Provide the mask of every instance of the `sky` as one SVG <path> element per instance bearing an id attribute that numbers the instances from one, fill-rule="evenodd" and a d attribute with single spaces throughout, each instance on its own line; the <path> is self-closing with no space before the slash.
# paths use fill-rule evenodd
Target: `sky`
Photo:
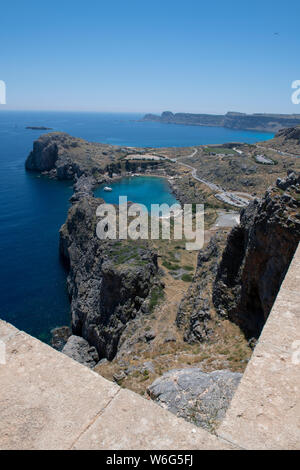
<path id="1" fill-rule="evenodd" d="M 53 0 L 46 2 L 39 0 L 0 2 L 0 79 L 6 83 L 6 105 L 0 105 L 0 109 L 24 109 L 158 113 L 164 111 L 202 113 L 224 113 L 228 111 L 290 113 L 300 113 L 300 106 L 292 103 L 292 82 L 300 79 L 300 4 L 299 0 L 253 0 L 249 1 L 155 0 L 87 0 L 83 1 Z"/>

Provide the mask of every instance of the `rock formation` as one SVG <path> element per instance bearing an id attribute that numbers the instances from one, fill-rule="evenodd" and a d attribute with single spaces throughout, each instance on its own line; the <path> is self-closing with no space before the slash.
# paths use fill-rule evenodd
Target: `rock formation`
<path id="1" fill-rule="evenodd" d="M 290 173 L 286 180 L 278 179 L 276 188 L 269 188 L 262 199 L 253 201 L 247 208 L 241 211 L 241 224 L 234 228 L 230 234 L 218 270 L 213 291 L 213 301 L 219 315 L 227 317 L 240 326 L 248 338 L 258 337 L 271 309 L 281 284 L 300 239 L 300 176 L 294 173 Z"/>
<path id="2" fill-rule="evenodd" d="M 50 343 L 53 348 L 59 351 L 62 351 L 69 338 L 72 334 L 71 329 L 67 326 L 61 326 L 63 327 L 58 327 L 51 330 L 51 338 Z"/>
<path id="3" fill-rule="evenodd" d="M 225 241 L 225 236 L 221 231 L 213 236 L 207 246 L 203 249 L 199 251 L 196 271 L 192 282 L 186 294 L 182 300 L 179 307 L 176 319 L 176 323 L 179 328 L 183 330 L 184 334 L 184 340 L 190 343 L 199 342 L 207 339 L 210 334 L 210 322 L 212 318 L 212 287 L 217 271 L 218 263 L 221 257 L 222 251 Z"/>
<path id="4" fill-rule="evenodd" d="M 83 175 L 93 177 L 95 181 L 99 181 L 105 172 L 117 171 L 119 164 L 119 160 L 129 152 L 119 147 L 106 144 L 88 142 L 82 139 L 76 138 L 61 132 L 53 132 L 41 136 L 34 142 L 32 151 L 27 158 L 25 165 L 27 170 L 43 172 L 51 172 L 51 174 L 61 180 L 75 180 Z"/>
<path id="5" fill-rule="evenodd" d="M 233 372 L 226 370 L 220 370 L 209 373 L 204 372 L 198 368 L 187 368 L 185 369 L 177 369 L 168 371 L 161 377 L 157 379 L 148 387 L 147 391 L 151 398 L 163 407 L 180 417 L 192 422 L 197 425 L 205 428 L 210 431 L 214 431 L 224 417 L 229 404 L 243 374 Z"/>
<path id="6" fill-rule="evenodd" d="M 296 141 L 296 144 L 300 145 L 300 127 L 290 127 L 292 128 L 288 128 L 280 130 L 279 130 L 275 137 L 276 138 L 281 138 L 285 140 L 283 141 L 291 140 L 291 139 Z"/>
<path id="7" fill-rule="evenodd" d="M 153 289 L 159 285 L 157 259 L 156 253 L 150 250 L 144 241 L 137 241 L 99 240 L 96 235 L 96 208 L 105 201 L 91 197 L 84 197 L 71 206 L 67 220 L 60 230 L 60 252 L 69 268 L 68 289 L 71 301 L 72 327 L 73 333 L 86 339 L 90 345 L 95 346 L 99 354 L 100 359 L 105 357 L 111 360 L 116 354 L 120 338 L 128 322 L 138 315 L 145 314 L 145 301 Z"/>
<path id="8" fill-rule="evenodd" d="M 84 338 L 75 335 L 71 335 L 62 350 L 62 354 L 63 353 L 71 358 L 84 365 L 90 368 L 92 368 L 96 365 L 99 360 L 99 357 L 96 348 L 92 346 L 92 348 L 89 344 Z"/>

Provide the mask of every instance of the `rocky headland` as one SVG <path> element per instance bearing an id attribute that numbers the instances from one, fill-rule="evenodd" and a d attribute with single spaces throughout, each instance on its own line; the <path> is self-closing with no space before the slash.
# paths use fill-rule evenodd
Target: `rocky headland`
<path id="1" fill-rule="evenodd" d="M 266 114 L 250 114 L 235 112 L 229 112 L 224 115 L 203 114 L 183 113 L 173 113 L 169 111 L 165 111 L 161 115 L 147 114 L 143 117 L 143 121 L 152 121 L 175 124 L 204 126 L 223 127 L 232 129 L 249 130 L 272 132 L 276 132 L 280 129 L 300 125 L 300 115 Z"/>
<path id="2" fill-rule="evenodd" d="M 88 142 L 82 139 L 76 138 L 61 132 L 54 132 L 40 136 L 34 143 L 32 151 L 27 158 L 25 166 L 27 170 L 41 172 L 50 176 L 55 177 L 60 180 L 76 180 L 83 176 L 93 179 L 94 184 L 102 182 L 104 174 L 107 173 L 111 175 L 121 158 L 128 153 L 121 148 L 116 146 Z"/>

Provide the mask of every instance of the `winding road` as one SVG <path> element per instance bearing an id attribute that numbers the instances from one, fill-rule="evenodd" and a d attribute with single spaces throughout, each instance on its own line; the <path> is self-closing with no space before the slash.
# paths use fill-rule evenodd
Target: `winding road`
<path id="1" fill-rule="evenodd" d="M 190 155 L 178 157 L 171 160 L 191 170 L 191 175 L 194 179 L 203 184 L 209 187 L 212 191 L 216 191 L 215 197 L 219 200 L 225 203 L 238 208 L 246 207 L 253 198 L 251 194 L 239 192 L 229 192 L 214 183 L 211 182 L 197 176 L 197 169 L 188 164 L 182 162 L 178 162 L 179 158 L 193 158 L 197 154 L 198 150 L 195 147 L 193 151 Z"/>
<path id="2" fill-rule="evenodd" d="M 287 152 L 281 151 L 274 148 L 268 147 L 264 147 L 256 144 L 256 147 L 260 149 L 262 149 L 268 151 L 268 150 L 284 156 L 293 157 L 298 157 L 299 155 L 292 154 Z"/>

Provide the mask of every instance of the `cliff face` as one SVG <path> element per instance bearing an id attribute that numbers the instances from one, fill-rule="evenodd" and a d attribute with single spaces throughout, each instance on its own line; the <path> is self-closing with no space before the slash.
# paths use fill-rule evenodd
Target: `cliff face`
<path id="1" fill-rule="evenodd" d="M 55 168 L 56 163 L 58 158 L 58 142 L 49 138 L 45 138 L 45 135 L 33 143 L 33 149 L 29 155 L 26 161 L 25 166 L 27 170 L 38 171 L 49 171 Z"/>
<path id="2" fill-rule="evenodd" d="M 278 129 L 300 125 L 300 115 L 253 114 L 249 115 L 242 113 L 229 112 L 224 115 L 203 114 L 181 113 L 173 113 L 169 111 L 164 111 L 161 116 L 150 114 L 146 114 L 143 119 L 147 121 L 156 121 L 166 123 L 172 123 L 176 124 L 225 127 L 235 129 L 256 130 L 270 132 L 276 132 Z"/>
<path id="3" fill-rule="evenodd" d="M 84 176 L 92 176 L 97 181 L 106 171 L 111 172 L 120 167 L 120 159 L 125 156 L 128 152 L 120 147 L 104 144 L 88 142 L 82 139 L 73 137 L 65 133 L 57 132 L 42 135 L 33 145 L 33 149 L 26 161 L 25 166 L 27 170 L 43 172 L 50 172 L 52 176 L 56 177 L 61 180 L 72 180 Z"/>
<path id="4" fill-rule="evenodd" d="M 71 301 L 72 327 L 73 333 L 86 339 L 90 345 L 95 346 L 99 354 L 100 359 L 105 357 L 111 360 L 115 356 L 121 336 L 128 322 L 138 315 L 147 314 L 147 300 L 153 289 L 161 288 L 161 284 L 157 276 L 157 255 L 147 247 L 146 243 L 137 241 L 99 240 L 96 235 L 96 208 L 104 201 L 91 197 L 83 197 L 70 208 L 67 220 L 60 230 L 60 253 L 69 267 L 68 288 Z"/>
<path id="5" fill-rule="evenodd" d="M 218 265 L 226 239 L 225 234 L 220 231 L 213 236 L 208 244 L 204 249 L 200 250 L 198 254 L 196 271 L 191 284 L 186 294 L 180 303 L 176 319 L 176 323 L 179 328 L 184 331 L 184 339 L 189 343 L 201 342 L 209 338 L 213 328 L 213 319 L 212 288 L 217 271 Z"/>
<path id="6" fill-rule="evenodd" d="M 291 172 L 286 180 L 278 179 L 277 186 L 268 190 L 262 200 L 255 200 L 245 209 L 241 213 L 241 223 L 231 231 L 218 270 L 213 289 L 213 301 L 219 315 L 227 317 L 240 326 L 248 338 L 258 337 L 271 309 L 281 284 L 300 239 L 300 176 Z"/>

